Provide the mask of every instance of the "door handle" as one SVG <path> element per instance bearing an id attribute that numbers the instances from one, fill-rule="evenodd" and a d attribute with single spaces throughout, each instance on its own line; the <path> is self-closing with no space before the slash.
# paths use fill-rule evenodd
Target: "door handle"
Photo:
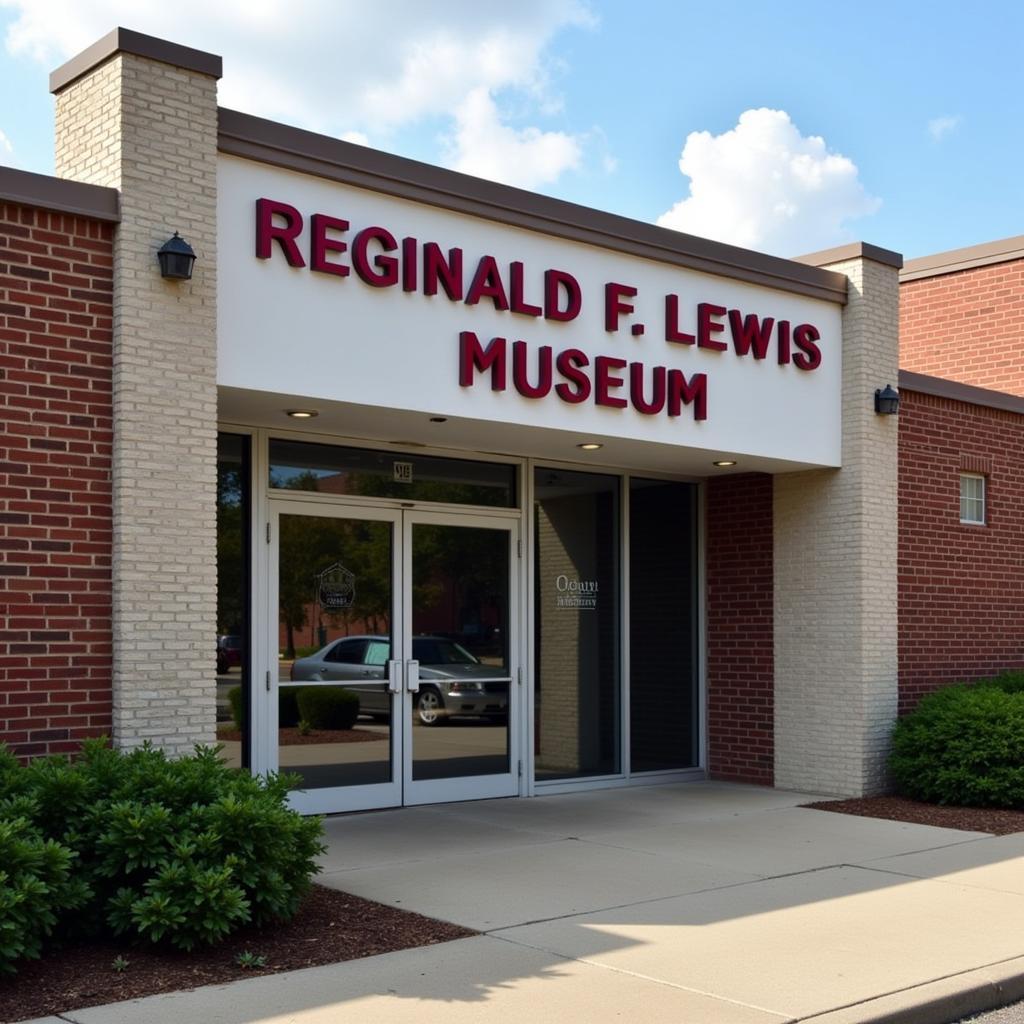
<path id="1" fill-rule="evenodd" d="M 419 692 L 419 666 L 420 664 L 418 660 L 409 660 L 406 664 L 407 668 L 406 685 L 408 692 L 413 693 Z"/>
<path id="2" fill-rule="evenodd" d="M 387 663 L 387 688 L 389 693 L 401 693 L 401 677 L 400 662 L 396 660 L 389 660 Z"/>

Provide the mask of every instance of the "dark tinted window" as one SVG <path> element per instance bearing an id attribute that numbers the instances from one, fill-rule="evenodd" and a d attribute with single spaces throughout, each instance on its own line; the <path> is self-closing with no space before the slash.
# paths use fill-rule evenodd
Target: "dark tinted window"
<path id="1" fill-rule="evenodd" d="M 323 660 L 330 662 L 348 664 L 362 664 L 367 642 L 365 640 L 351 640 L 337 643 L 327 654 Z"/>
<path id="2" fill-rule="evenodd" d="M 695 487 L 689 484 L 632 478 L 630 482 L 630 695 L 631 771 L 640 772 L 693 767 L 697 762 L 696 613 L 696 562 Z"/>
<path id="3" fill-rule="evenodd" d="M 249 721 L 250 685 L 248 652 L 250 573 L 249 569 L 250 443 L 248 436 L 220 434 L 218 438 L 217 473 L 217 612 L 216 631 L 219 638 L 216 652 L 211 646 L 210 657 L 217 661 L 217 717 L 219 738 L 224 744 L 222 755 L 228 763 L 235 767 L 249 764 Z M 240 722 L 234 723 L 230 693 L 241 687 Z"/>

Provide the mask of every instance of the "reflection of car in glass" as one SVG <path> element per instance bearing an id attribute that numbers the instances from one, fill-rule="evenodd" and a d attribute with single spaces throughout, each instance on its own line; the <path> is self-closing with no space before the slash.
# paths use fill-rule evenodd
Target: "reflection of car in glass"
<path id="1" fill-rule="evenodd" d="M 413 637 L 412 657 L 420 663 L 420 690 L 415 696 L 418 719 L 423 725 L 436 725 L 450 717 L 464 716 L 506 717 L 509 682 L 500 668 L 482 664 L 458 643 L 440 636 Z M 390 716 L 391 696 L 386 684 L 386 665 L 390 655 L 390 638 L 378 636 L 356 636 L 334 641 L 312 655 L 295 661 L 290 674 L 293 682 L 325 682 L 344 681 L 344 686 L 360 695 L 360 713 L 383 719 Z"/>
<path id="2" fill-rule="evenodd" d="M 224 674 L 233 666 L 241 666 L 242 658 L 242 641 L 240 636 L 222 635 L 217 637 L 217 659 L 216 670 L 218 674 Z"/>

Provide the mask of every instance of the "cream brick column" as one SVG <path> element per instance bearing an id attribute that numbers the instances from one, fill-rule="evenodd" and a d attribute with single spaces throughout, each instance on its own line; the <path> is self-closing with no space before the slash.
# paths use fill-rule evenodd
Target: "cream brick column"
<path id="1" fill-rule="evenodd" d="M 122 218 L 116 235 L 114 276 L 113 623 L 113 725 L 115 745 L 125 748 L 149 740 L 175 754 L 215 739 L 216 496 L 216 223 L 217 85 L 221 59 L 119 28 L 52 75 L 50 88 L 57 94 L 57 175 L 120 189 Z M 176 229 L 193 247 L 198 257 L 191 282 L 164 281 L 155 254 Z"/>
<path id="2" fill-rule="evenodd" d="M 842 469 L 777 475 L 774 482 L 775 785 L 782 788 L 855 796 L 876 793 L 885 787 L 888 743 L 897 708 L 897 417 L 874 413 L 874 390 L 896 382 L 898 357 L 898 254 L 859 243 L 802 259 L 848 276 L 849 296 L 843 315 Z"/>

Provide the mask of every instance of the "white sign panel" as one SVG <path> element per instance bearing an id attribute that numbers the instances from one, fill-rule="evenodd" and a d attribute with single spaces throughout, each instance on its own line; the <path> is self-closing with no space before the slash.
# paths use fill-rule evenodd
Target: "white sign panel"
<path id="1" fill-rule="evenodd" d="M 219 383 L 229 387 L 506 423 L 834 466 L 840 464 L 841 402 L 841 312 L 832 303 L 704 274 L 222 155 L 219 159 L 218 257 Z"/>

